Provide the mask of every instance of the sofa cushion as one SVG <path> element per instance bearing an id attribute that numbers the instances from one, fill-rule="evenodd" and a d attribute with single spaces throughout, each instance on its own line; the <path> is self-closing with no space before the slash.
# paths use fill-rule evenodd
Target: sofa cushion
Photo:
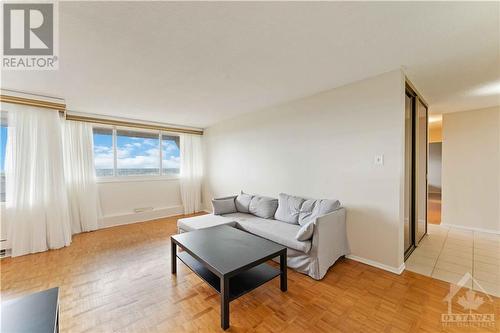
<path id="1" fill-rule="evenodd" d="M 295 238 L 299 241 L 306 241 L 311 239 L 313 235 L 314 229 L 314 221 L 312 221 L 302 226 L 297 233 Z"/>
<path id="2" fill-rule="evenodd" d="M 292 249 L 306 253 L 310 252 L 311 246 L 311 241 L 299 241 L 295 238 L 301 226 L 294 224 L 286 223 L 274 220 L 260 218 L 250 214 L 238 213 L 234 213 L 225 215 L 223 216 L 236 221 L 236 227 L 242 230 L 267 239 L 275 242 Z"/>
<path id="3" fill-rule="evenodd" d="M 284 222 L 294 224 L 298 224 L 298 220 L 301 206 L 305 199 L 299 197 L 288 195 L 280 192 L 278 200 L 278 206 L 277 210 L 275 214 L 275 219 Z"/>
<path id="4" fill-rule="evenodd" d="M 232 196 L 234 197 L 219 198 L 215 199 L 212 200 L 213 212 L 216 215 L 226 214 L 233 213 L 237 212 L 235 201 L 236 196 Z"/>
<path id="5" fill-rule="evenodd" d="M 309 199 L 304 201 L 300 209 L 298 223 L 303 226 L 316 219 L 317 217 L 325 215 L 336 210 L 341 206 L 339 200 L 317 199 Z"/>
<path id="6" fill-rule="evenodd" d="M 207 215 L 202 215 L 193 217 L 178 219 L 177 224 L 178 228 L 185 232 L 216 226 L 221 225 L 229 225 L 234 227 L 236 224 L 235 220 L 228 217 L 218 216 L 220 215 L 205 214 Z"/>
<path id="7" fill-rule="evenodd" d="M 249 213 L 249 207 L 251 200 L 253 196 L 245 193 L 242 190 L 241 193 L 236 197 L 235 202 L 236 208 L 238 212 L 247 213 Z"/>
<path id="8" fill-rule="evenodd" d="M 263 218 L 269 219 L 273 219 L 278 206 L 278 199 L 266 197 L 257 195 L 252 197 L 249 206 L 249 212 L 254 215 Z"/>

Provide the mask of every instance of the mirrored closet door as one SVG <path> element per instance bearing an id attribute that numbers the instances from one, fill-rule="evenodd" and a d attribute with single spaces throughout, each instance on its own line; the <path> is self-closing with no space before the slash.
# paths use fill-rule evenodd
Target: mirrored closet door
<path id="1" fill-rule="evenodd" d="M 405 104 L 405 175 L 404 179 L 405 183 L 404 203 L 404 254 L 406 259 L 427 232 L 427 172 L 428 120 L 428 108 L 412 87 L 407 85 L 406 89 Z"/>

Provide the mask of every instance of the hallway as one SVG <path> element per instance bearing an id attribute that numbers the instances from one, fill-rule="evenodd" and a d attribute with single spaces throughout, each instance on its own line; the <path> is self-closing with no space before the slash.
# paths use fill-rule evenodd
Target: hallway
<path id="1" fill-rule="evenodd" d="M 405 263 L 407 270 L 452 283 L 457 283 L 465 273 L 470 273 L 477 282 L 472 285 L 474 290 L 479 290 L 481 286 L 488 293 L 500 297 L 500 235 L 472 231 L 432 224 L 428 224 L 428 233 Z M 471 287 L 472 281 L 468 281 L 467 286 Z"/>
<path id="2" fill-rule="evenodd" d="M 427 207 L 428 215 L 428 223 L 433 224 L 438 224 L 438 226 L 441 222 L 441 193 L 429 193 L 428 198 L 428 203 Z"/>

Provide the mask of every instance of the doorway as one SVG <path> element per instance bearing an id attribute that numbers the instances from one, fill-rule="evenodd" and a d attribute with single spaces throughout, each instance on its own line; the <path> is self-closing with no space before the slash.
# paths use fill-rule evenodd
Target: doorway
<path id="1" fill-rule="evenodd" d="M 428 138 L 428 108 L 426 104 L 411 86 L 407 84 L 406 88 L 405 107 L 405 167 L 404 216 L 404 258 L 406 260 L 427 232 L 427 202 Z"/>
<path id="2" fill-rule="evenodd" d="M 442 185 L 441 177 L 442 167 L 442 115 L 431 115 L 429 118 L 429 155 L 428 184 L 428 223 L 433 224 L 441 224 Z"/>

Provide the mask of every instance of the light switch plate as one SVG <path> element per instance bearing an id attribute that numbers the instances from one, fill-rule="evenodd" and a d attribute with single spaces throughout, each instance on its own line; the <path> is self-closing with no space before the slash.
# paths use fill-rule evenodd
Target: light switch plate
<path id="1" fill-rule="evenodd" d="M 384 165 L 384 155 L 382 154 L 380 155 L 376 155 L 374 161 L 375 165 Z"/>

